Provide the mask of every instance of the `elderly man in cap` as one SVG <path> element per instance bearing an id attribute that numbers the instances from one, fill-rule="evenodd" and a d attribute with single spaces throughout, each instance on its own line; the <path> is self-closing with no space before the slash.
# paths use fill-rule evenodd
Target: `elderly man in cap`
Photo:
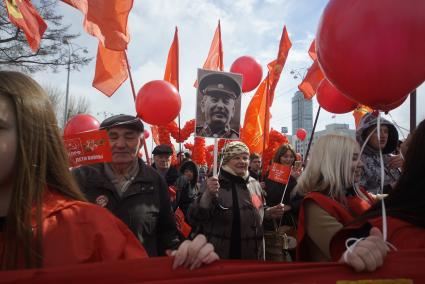
<path id="1" fill-rule="evenodd" d="M 176 248 L 180 242 L 175 220 L 171 205 L 165 180 L 152 168 L 138 158 L 138 153 L 144 142 L 143 135 L 144 126 L 139 118 L 128 115 L 115 115 L 101 122 L 100 129 L 107 129 L 112 151 L 112 162 L 84 166 L 74 169 L 73 173 L 79 185 L 89 202 L 94 203 L 106 208 L 128 225 L 131 230 L 140 241 L 150 256 L 164 255 L 166 250 Z"/>
<path id="2" fill-rule="evenodd" d="M 241 93 L 241 87 L 233 78 L 225 74 L 219 73 L 212 73 L 203 77 L 200 81 L 198 89 L 199 93 L 202 97 L 200 105 L 201 110 L 204 116 L 205 121 L 203 125 L 197 125 L 196 130 L 196 135 L 206 137 L 211 137 L 235 139 L 239 138 L 239 132 L 230 128 L 230 122 L 234 115 L 235 111 L 235 102 Z"/>
<path id="3" fill-rule="evenodd" d="M 193 196 L 190 195 L 188 188 L 189 181 L 183 178 L 179 178 L 179 172 L 176 167 L 171 165 L 171 156 L 173 152 L 172 148 L 168 145 L 162 144 L 155 147 L 152 153 L 154 162 L 151 166 L 156 169 L 159 174 L 165 178 L 167 184 L 170 188 L 170 192 L 175 191 L 175 197 L 173 192 L 172 195 L 172 205 L 174 212 L 179 207 L 183 212 L 186 218 L 187 211 L 190 204 L 193 200 Z"/>

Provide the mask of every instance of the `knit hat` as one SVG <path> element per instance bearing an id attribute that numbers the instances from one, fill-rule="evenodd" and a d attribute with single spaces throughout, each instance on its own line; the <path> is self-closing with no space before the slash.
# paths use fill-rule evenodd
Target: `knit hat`
<path id="1" fill-rule="evenodd" d="M 250 154 L 249 149 L 245 144 L 239 141 L 233 141 L 224 146 L 224 150 L 222 154 L 223 160 L 222 164 L 224 165 L 228 163 L 232 158 L 240 154 L 244 153 L 249 155 Z"/>

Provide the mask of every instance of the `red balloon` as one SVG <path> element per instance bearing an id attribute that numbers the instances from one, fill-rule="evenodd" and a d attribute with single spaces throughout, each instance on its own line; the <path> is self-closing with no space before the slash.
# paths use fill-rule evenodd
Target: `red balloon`
<path id="1" fill-rule="evenodd" d="M 319 63 L 327 78 L 333 85 L 345 95 L 358 102 L 378 110 L 385 110 L 390 105 L 402 99 L 425 80 L 425 0 L 411 0 L 407 2 L 402 0 L 370 0 L 366 1 L 352 0 L 330 0 L 323 13 L 319 26 L 316 38 L 316 47 Z"/>
<path id="2" fill-rule="evenodd" d="M 255 58 L 248 56 L 242 56 L 235 60 L 231 66 L 230 72 L 242 74 L 243 78 L 242 91 L 247 92 L 254 90 L 258 86 L 262 79 L 263 71 L 261 66 Z"/>
<path id="3" fill-rule="evenodd" d="M 69 119 L 64 129 L 64 137 L 87 131 L 98 130 L 100 125 L 99 121 L 94 117 L 90 115 L 86 114 L 78 114 Z"/>
<path id="4" fill-rule="evenodd" d="M 144 132 L 144 139 L 148 139 L 150 136 L 150 135 L 149 131 L 145 129 Z"/>
<path id="5" fill-rule="evenodd" d="M 174 120 L 179 114 L 181 107 L 181 98 L 176 88 L 169 82 L 161 80 L 155 80 L 147 83 L 139 90 L 136 100 L 136 108 L 138 116 L 144 121 L 152 125 L 164 125 Z"/>
<path id="6" fill-rule="evenodd" d="M 352 111 L 356 108 L 358 104 L 345 96 L 330 83 L 327 79 L 323 79 L 319 85 L 317 89 L 317 99 L 320 106 L 324 109 L 329 112 L 338 114 L 347 113 Z"/>
<path id="7" fill-rule="evenodd" d="M 299 128 L 298 130 L 297 128 L 296 135 L 298 138 L 299 139 L 302 141 L 304 141 L 307 136 L 307 133 L 305 129 L 301 128 Z"/>
<path id="8" fill-rule="evenodd" d="M 408 94 L 407 96 L 398 101 L 393 103 L 394 104 L 387 105 L 387 108 L 383 110 L 387 112 L 393 109 L 395 109 L 402 105 L 406 100 L 409 96 Z"/>

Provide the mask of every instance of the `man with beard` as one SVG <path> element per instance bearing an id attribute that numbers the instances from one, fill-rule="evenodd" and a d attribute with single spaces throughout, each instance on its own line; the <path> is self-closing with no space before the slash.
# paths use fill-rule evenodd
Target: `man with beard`
<path id="1" fill-rule="evenodd" d="M 202 97 L 200 106 L 201 110 L 205 117 L 205 121 L 203 125 L 198 125 L 196 128 L 196 135 L 198 136 L 219 138 L 238 139 L 239 137 L 239 132 L 233 129 L 231 129 L 230 124 L 235 112 L 235 103 L 241 93 L 241 88 L 237 81 L 227 75 L 219 73 L 213 73 L 207 75 L 200 80 L 198 91 Z"/>

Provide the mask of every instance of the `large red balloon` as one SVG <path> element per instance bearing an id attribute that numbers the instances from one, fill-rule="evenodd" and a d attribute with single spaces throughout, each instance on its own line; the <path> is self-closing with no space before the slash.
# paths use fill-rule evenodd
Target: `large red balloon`
<path id="1" fill-rule="evenodd" d="M 365 1 L 357 0 L 330 0 L 323 13 L 319 26 L 316 39 L 316 47 L 319 63 L 329 81 L 345 95 L 358 102 L 378 110 L 386 110 L 388 106 L 400 100 L 422 83 L 425 79 L 425 0 L 411 0 L 407 2 L 403 0 L 369 0 Z"/>
<path id="2" fill-rule="evenodd" d="M 147 83 L 139 90 L 136 100 L 136 108 L 138 116 L 144 121 L 152 125 L 164 125 L 174 120 L 179 114 L 181 107 L 181 98 L 176 88 L 171 83 L 161 80 L 155 80 Z"/>
<path id="3" fill-rule="evenodd" d="M 231 65 L 230 72 L 242 74 L 243 78 L 242 91 L 247 92 L 254 90 L 258 86 L 262 79 L 263 71 L 261 66 L 255 58 L 248 56 L 242 56 L 235 60 Z"/>
<path id="4" fill-rule="evenodd" d="M 319 85 L 317 89 L 317 99 L 320 106 L 324 109 L 329 112 L 338 114 L 347 113 L 352 111 L 356 108 L 358 104 L 345 96 L 330 83 L 327 79 L 323 79 Z"/>
<path id="5" fill-rule="evenodd" d="M 302 141 L 304 141 L 307 136 L 307 133 L 305 129 L 301 128 L 299 128 L 298 130 L 297 128 L 296 135 L 298 138 L 299 139 Z"/>
<path id="6" fill-rule="evenodd" d="M 64 129 L 64 137 L 87 131 L 98 130 L 100 125 L 99 121 L 94 117 L 90 115 L 86 114 L 78 114 L 69 119 Z"/>

